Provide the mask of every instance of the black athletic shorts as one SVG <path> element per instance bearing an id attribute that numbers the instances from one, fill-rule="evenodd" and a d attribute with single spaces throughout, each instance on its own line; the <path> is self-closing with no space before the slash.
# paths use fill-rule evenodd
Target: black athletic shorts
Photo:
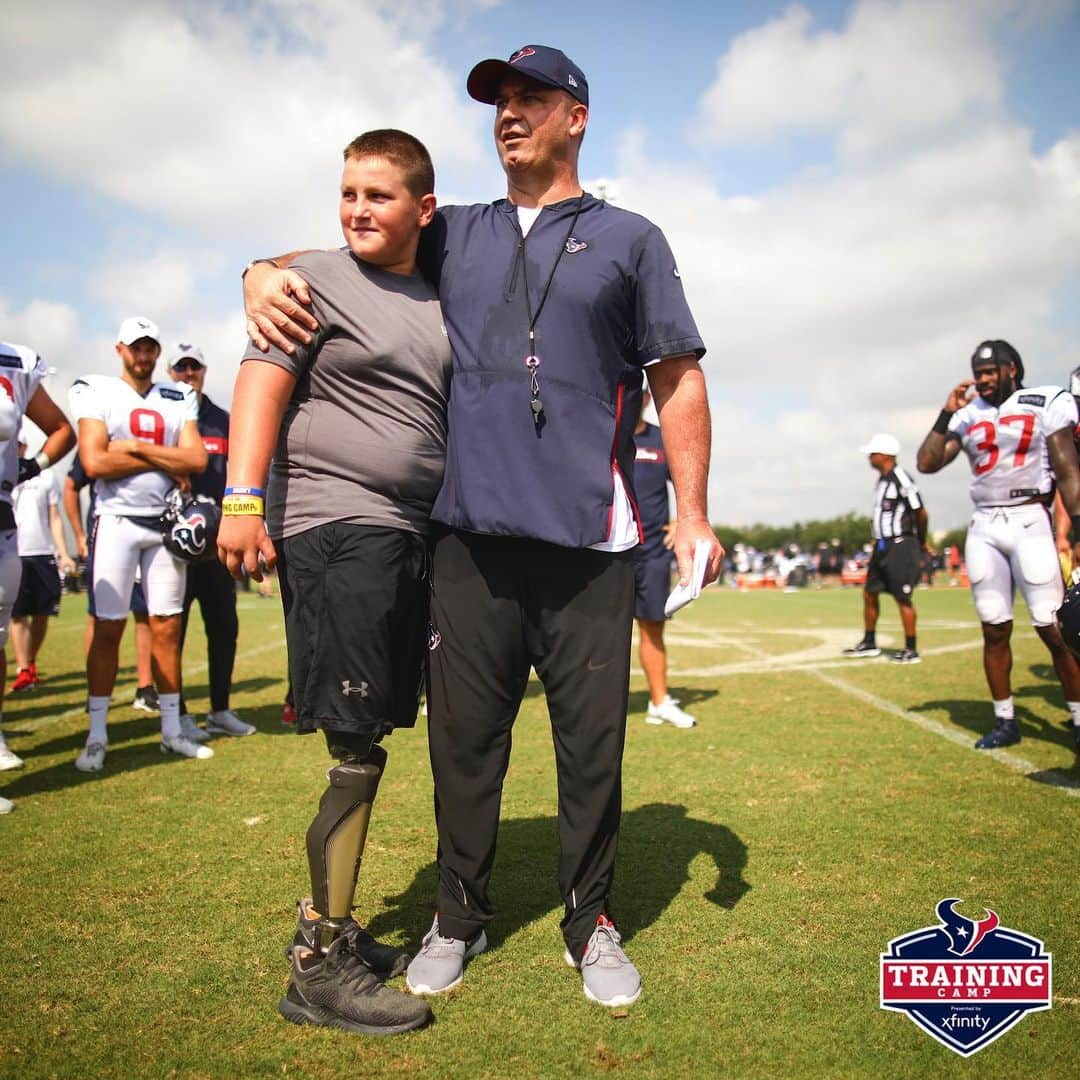
<path id="1" fill-rule="evenodd" d="M 427 645 L 429 592 L 428 553 L 424 537 L 397 529 L 333 522 L 276 542 L 289 662 L 298 731 L 305 733 L 321 728 L 372 735 L 415 724 Z"/>
<path id="2" fill-rule="evenodd" d="M 55 558 L 50 555 L 22 556 L 22 575 L 18 595 L 12 609 L 12 617 L 21 617 L 38 615 L 55 616 L 60 612 L 61 583 Z"/>
<path id="3" fill-rule="evenodd" d="M 919 580 L 922 549 L 918 540 L 910 535 L 899 538 L 876 541 L 868 568 L 865 591 L 869 593 L 888 592 L 899 601 L 909 602 Z"/>
<path id="4" fill-rule="evenodd" d="M 661 555 L 645 558 L 635 557 L 635 618 L 655 622 L 664 621 L 667 617 L 664 612 L 665 603 L 671 590 L 671 571 L 672 557 L 671 552 L 664 550 Z"/>

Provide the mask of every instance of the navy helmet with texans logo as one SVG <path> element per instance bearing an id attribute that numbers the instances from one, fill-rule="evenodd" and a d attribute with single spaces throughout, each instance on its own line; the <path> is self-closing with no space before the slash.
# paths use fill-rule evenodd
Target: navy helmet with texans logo
<path id="1" fill-rule="evenodd" d="M 162 539 L 165 547 L 174 555 L 183 560 L 192 562 L 217 557 L 216 540 L 221 520 L 221 510 L 214 501 L 204 496 L 192 497 L 176 490 L 169 495 L 167 507 L 161 518 Z"/>

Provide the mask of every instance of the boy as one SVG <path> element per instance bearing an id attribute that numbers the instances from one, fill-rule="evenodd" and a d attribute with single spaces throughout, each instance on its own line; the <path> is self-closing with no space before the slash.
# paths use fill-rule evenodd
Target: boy
<path id="1" fill-rule="evenodd" d="M 261 578 L 260 562 L 279 571 L 298 732 L 322 728 L 332 757 L 338 760 L 306 837 L 313 899 L 302 902 L 289 989 L 278 1008 L 289 1019 L 371 1034 L 392 1034 L 424 1026 L 432 1017 L 427 1003 L 386 988 L 378 978 L 403 972 L 407 957 L 373 939 L 349 917 L 370 814 L 387 755 L 378 742 L 395 728 L 414 725 L 427 629 L 426 535 L 429 511 L 441 484 L 445 456 L 446 412 L 451 356 L 435 291 L 417 272 L 415 258 L 421 228 L 430 223 L 435 207 L 433 167 L 422 143 L 402 131 L 376 130 L 360 136 L 346 147 L 339 213 L 346 249 L 307 253 L 292 264 L 308 285 L 321 330 L 291 355 L 249 347 L 236 382 L 219 554 L 233 574 Z M 265 524 L 263 483 L 270 475 Z"/>

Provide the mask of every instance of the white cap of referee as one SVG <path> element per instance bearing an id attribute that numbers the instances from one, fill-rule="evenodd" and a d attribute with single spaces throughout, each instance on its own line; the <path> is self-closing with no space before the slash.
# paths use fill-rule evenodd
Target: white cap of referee
<path id="1" fill-rule="evenodd" d="M 900 455 L 900 444 L 896 437 L 887 433 L 875 433 L 868 443 L 859 449 L 860 454 L 880 454 L 896 458 Z"/>

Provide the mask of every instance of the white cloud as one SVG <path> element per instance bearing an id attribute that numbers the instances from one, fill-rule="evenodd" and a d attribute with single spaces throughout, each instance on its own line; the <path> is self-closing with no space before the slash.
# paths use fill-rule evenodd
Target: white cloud
<path id="1" fill-rule="evenodd" d="M 866 0 L 853 8 L 843 32 L 813 34 L 805 11 L 793 7 L 780 19 L 738 38 L 717 65 L 721 75 L 700 106 L 709 132 L 736 153 L 735 142 L 757 132 L 774 134 L 814 125 L 830 131 L 843 151 L 830 169 L 810 169 L 767 191 L 726 193 L 710 174 L 660 166 L 640 131 L 626 133 L 616 181 L 624 203 L 661 223 L 671 242 L 710 354 L 706 359 L 714 411 L 712 515 L 728 522 L 803 520 L 865 507 L 870 479 L 856 448 L 875 430 L 890 430 L 902 440 L 907 465 L 953 384 L 964 376 L 974 344 L 986 337 L 1008 337 L 1026 357 L 1029 382 L 1063 382 L 1079 358 L 1077 342 L 1059 330 L 1061 297 L 1080 282 L 1080 134 L 1065 134 L 1042 155 L 1032 149 L 1031 134 L 998 108 L 1007 58 L 993 42 L 994 19 L 978 12 L 988 7 Z M 960 525 L 967 515 L 967 471 L 963 463 L 924 481 L 936 527 Z M 889 153 L 851 154 L 877 138 Z M 910 79 L 901 80 L 897 57 L 911 55 Z"/>
<path id="2" fill-rule="evenodd" d="M 993 17 L 1016 5 L 999 0 L 864 0 L 854 6 L 842 31 L 814 31 L 811 12 L 799 5 L 790 6 L 781 17 L 738 36 L 717 64 L 717 79 L 703 97 L 700 134 L 721 142 L 764 139 L 799 129 L 840 130 L 842 143 L 850 150 L 866 149 L 915 132 L 947 131 L 969 121 L 974 110 L 996 107 L 1002 97 L 1004 66 L 992 43 Z"/>
<path id="3" fill-rule="evenodd" d="M 5 9 L 5 93 L 0 99 L 0 143 L 10 156 L 63 180 L 73 181 L 169 221 L 172 225 L 225 237 L 256 231 L 273 250 L 336 237 L 332 207 L 343 145 L 365 128 L 399 126 L 417 134 L 448 173 L 477 165 L 486 155 L 479 115 L 466 104 L 458 72 L 450 73 L 417 36 L 417 25 L 430 34 L 442 5 L 420 4 L 428 17 L 419 23 L 408 17 L 417 4 L 375 6 L 328 0 L 290 3 L 266 0 L 214 10 L 209 5 L 148 0 L 112 0 L 87 6 L 44 0 Z"/>

